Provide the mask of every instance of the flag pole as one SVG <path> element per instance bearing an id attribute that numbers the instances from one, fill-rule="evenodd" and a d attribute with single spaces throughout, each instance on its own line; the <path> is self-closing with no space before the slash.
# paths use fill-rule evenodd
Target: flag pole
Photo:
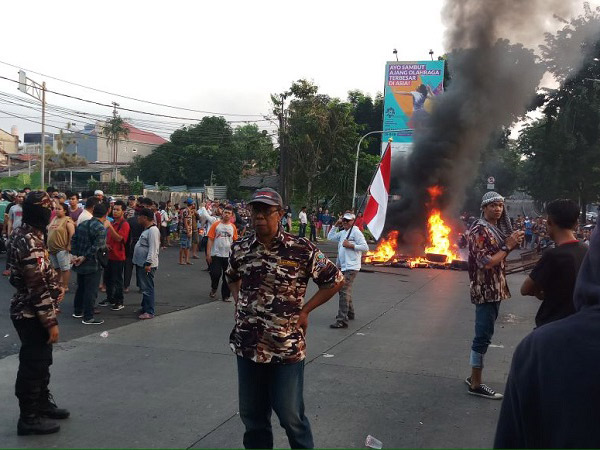
<path id="1" fill-rule="evenodd" d="M 359 207 L 355 212 L 355 219 L 354 219 L 346 237 L 346 240 L 349 239 L 352 230 L 356 221 L 357 215 L 364 205 L 372 184 L 375 178 L 385 155 L 385 151 L 377 165 L 373 175 L 367 188 L 364 196 Z M 389 146 L 393 140 L 391 137 L 388 140 Z M 391 152 L 391 145 L 390 150 Z"/>

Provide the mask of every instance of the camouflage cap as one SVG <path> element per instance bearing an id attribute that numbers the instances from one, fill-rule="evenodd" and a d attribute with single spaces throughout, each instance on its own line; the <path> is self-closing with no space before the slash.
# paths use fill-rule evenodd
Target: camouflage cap
<path id="1" fill-rule="evenodd" d="M 274 190 L 270 188 L 258 188 L 254 193 L 251 200 L 247 204 L 259 203 L 263 203 L 269 205 L 283 207 L 283 202 L 281 197 L 279 193 Z"/>
<path id="2" fill-rule="evenodd" d="M 23 204 L 26 205 L 36 205 L 48 208 L 48 209 L 52 209 L 52 200 L 47 192 L 43 191 L 32 191 L 25 197 Z"/>

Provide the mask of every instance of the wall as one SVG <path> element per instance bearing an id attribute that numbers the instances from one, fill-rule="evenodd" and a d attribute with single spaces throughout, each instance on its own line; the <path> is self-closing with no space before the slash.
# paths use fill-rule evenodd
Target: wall
<path id="1" fill-rule="evenodd" d="M 4 131 L 5 130 L 0 130 L 0 150 L 5 151 L 3 152 L 14 154 L 18 152 L 18 137 L 14 136 L 9 133 Z"/>

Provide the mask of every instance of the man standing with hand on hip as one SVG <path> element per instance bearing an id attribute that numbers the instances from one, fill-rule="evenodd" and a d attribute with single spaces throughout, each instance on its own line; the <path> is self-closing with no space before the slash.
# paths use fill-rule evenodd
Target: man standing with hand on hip
<path id="1" fill-rule="evenodd" d="M 499 311 L 501 301 L 511 297 L 506 278 L 505 267 L 505 261 L 509 253 L 520 245 L 525 235 L 522 231 L 513 231 L 510 220 L 504 207 L 504 198 L 498 193 L 491 191 L 483 195 L 481 206 L 482 210 L 482 217 L 474 222 L 468 233 L 469 255 L 468 262 L 471 302 L 476 306 L 475 317 L 475 335 L 471 349 L 470 362 L 472 369 L 471 376 L 465 380 L 469 394 L 491 399 L 500 399 L 504 396 L 482 383 L 483 361 L 494 332 L 494 327 Z"/>
<path id="2" fill-rule="evenodd" d="M 329 328 L 348 328 L 348 320 L 353 320 L 355 316 L 354 308 L 352 300 L 352 286 L 355 278 L 361 268 L 361 262 L 362 252 L 367 252 L 369 248 L 363 233 L 354 224 L 356 218 L 354 214 L 350 212 L 346 212 L 330 231 L 327 236 L 328 240 L 338 242 L 338 267 L 340 267 L 344 276 L 344 285 L 339 292 L 339 308 L 336 320 Z"/>
<path id="3" fill-rule="evenodd" d="M 343 275 L 310 241 L 284 232 L 280 223 L 284 213 L 281 197 L 276 191 L 268 188 L 256 190 L 249 204 L 255 233 L 233 243 L 227 275 L 235 302 L 235 325 L 230 337 L 230 346 L 237 355 L 240 417 L 246 428 L 243 440 L 245 448 L 273 448 L 271 413 L 274 410 L 286 432 L 291 448 L 310 448 L 314 446 L 310 425 L 304 413 L 303 388 L 306 345 L 305 336 L 310 312 L 330 299 L 342 287 Z M 320 288 L 308 302 L 304 302 L 308 280 L 312 278 Z"/>
<path id="4" fill-rule="evenodd" d="M 133 263 L 136 268 L 136 278 L 138 286 L 142 293 L 141 313 L 138 318 L 141 320 L 145 320 L 154 318 L 155 312 L 155 299 L 154 276 L 158 266 L 158 258 L 160 246 L 160 232 L 154 221 L 154 213 L 149 208 L 144 208 L 139 213 L 137 217 L 140 224 L 145 228 L 134 248 Z"/>

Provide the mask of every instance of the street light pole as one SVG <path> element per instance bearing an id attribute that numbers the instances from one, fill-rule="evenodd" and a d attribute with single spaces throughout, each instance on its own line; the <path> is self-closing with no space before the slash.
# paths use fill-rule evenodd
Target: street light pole
<path id="1" fill-rule="evenodd" d="M 407 131 L 407 129 L 401 129 L 397 130 L 382 130 L 372 131 L 367 133 L 361 137 L 358 143 L 357 148 L 355 161 L 354 176 L 354 182 L 352 202 L 352 209 L 354 210 L 356 202 L 357 178 L 358 167 L 359 157 L 360 150 L 363 139 L 370 135 L 379 133 L 398 132 Z"/>

